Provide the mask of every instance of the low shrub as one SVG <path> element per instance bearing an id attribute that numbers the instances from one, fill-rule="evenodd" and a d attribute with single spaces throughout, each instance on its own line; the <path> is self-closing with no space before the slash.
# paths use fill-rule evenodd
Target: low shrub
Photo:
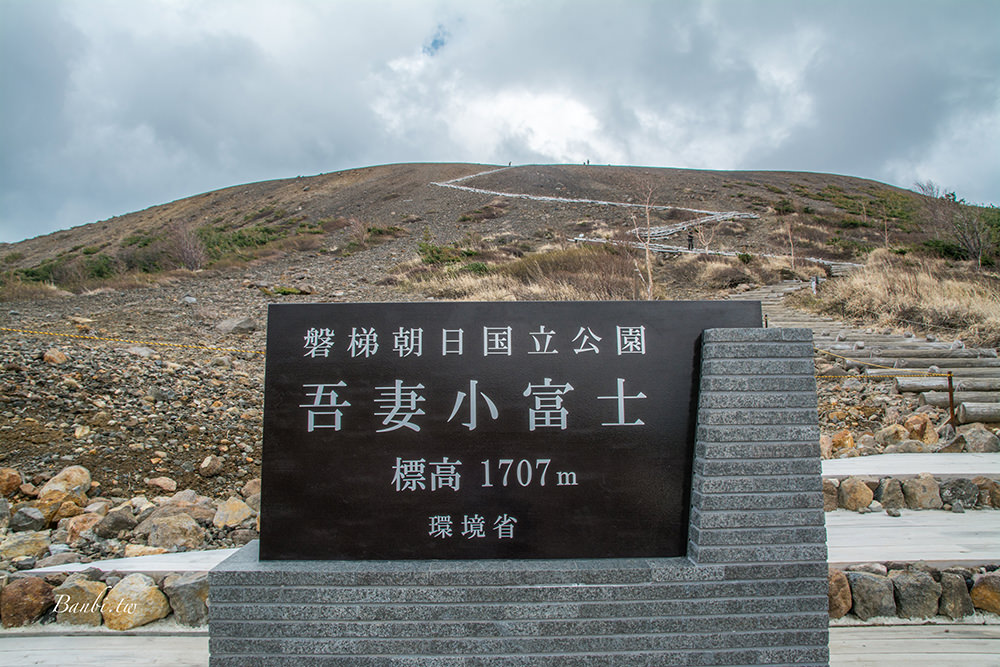
<path id="1" fill-rule="evenodd" d="M 959 338 L 970 344 L 992 346 L 1000 345 L 1000 278 L 976 271 L 971 263 L 957 264 L 938 259 L 902 256 L 883 249 L 873 251 L 864 267 L 844 278 L 823 282 L 815 307 L 820 311 L 884 327 L 917 328 L 924 327 Z"/>

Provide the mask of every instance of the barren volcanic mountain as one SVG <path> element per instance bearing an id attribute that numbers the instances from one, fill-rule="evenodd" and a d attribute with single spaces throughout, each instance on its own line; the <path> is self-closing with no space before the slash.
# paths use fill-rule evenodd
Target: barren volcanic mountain
<path id="1" fill-rule="evenodd" d="M 726 211 L 756 214 L 719 230 L 712 247 L 749 253 L 786 253 L 789 227 L 794 229 L 799 254 L 848 259 L 891 234 L 896 244 L 916 244 L 934 234 L 917 223 L 922 197 L 884 184 L 842 176 L 777 172 L 724 172 L 582 165 L 502 167 L 466 164 L 399 164 L 235 186 L 17 243 L 0 246 L 5 275 L 29 285 L 48 283 L 71 289 L 43 299 L 30 290 L 9 299 L 0 315 L 0 414 L 0 465 L 15 468 L 37 484 L 71 463 L 88 467 L 104 492 L 120 497 L 149 492 L 147 480 L 165 476 L 202 493 L 221 495 L 259 475 L 264 335 L 267 305 L 276 302 L 424 300 L 428 296 L 392 277 L 400 265 L 449 259 L 458 244 L 489 241 L 510 254 L 529 254 L 552 247 L 571 246 L 574 236 L 630 231 L 635 219 L 658 226 Z M 209 455 L 220 458 L 222 469 L 206 477 L 198 468 Z"/>

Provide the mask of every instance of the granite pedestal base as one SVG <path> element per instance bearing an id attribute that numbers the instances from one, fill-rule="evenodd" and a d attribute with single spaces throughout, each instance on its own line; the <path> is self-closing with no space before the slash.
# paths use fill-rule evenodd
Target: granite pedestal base
<path id="1" fill-rule="evenodd" d="M 540 665 L 565 666 L 828 664 L 827 573 L 811 331 L 792 329 L 717 329 L 704 332 L 688 549 L 686 558 L 646 559 L 444 561 L 260 561 L 253 542 L 212 570 L 210 601 L 211 664 L 215 666 L 394 665 L 412 667 Z"/>

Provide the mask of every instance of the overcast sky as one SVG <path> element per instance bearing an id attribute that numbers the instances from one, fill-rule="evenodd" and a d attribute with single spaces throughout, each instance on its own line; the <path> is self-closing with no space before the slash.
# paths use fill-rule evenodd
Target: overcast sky
<path id="1" fill-rule="evenodd" d="M 1000 203 L 1000 7 L 997 1 L 740 1 L 432 0 L 341 2 L 318 0 L 0 0 L 0 241 L 15 241 L 231 185 L 394 162 L 566 163 L 583 162 L 721 169 L 805 170 L 862 176 L 906 187 L 927 178 L 971 201 Z"/>

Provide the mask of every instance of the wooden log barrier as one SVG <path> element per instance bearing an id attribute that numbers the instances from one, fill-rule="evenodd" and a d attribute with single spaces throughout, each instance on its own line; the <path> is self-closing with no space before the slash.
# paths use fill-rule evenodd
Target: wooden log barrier
<path id="1" fill-rule="evenodd" d="M 957 415 L 959 423 L 986 422 L 991 423 L 996 422 L 1000 422 L 1000 403 L 963 403 L 958 406 Z"/>

